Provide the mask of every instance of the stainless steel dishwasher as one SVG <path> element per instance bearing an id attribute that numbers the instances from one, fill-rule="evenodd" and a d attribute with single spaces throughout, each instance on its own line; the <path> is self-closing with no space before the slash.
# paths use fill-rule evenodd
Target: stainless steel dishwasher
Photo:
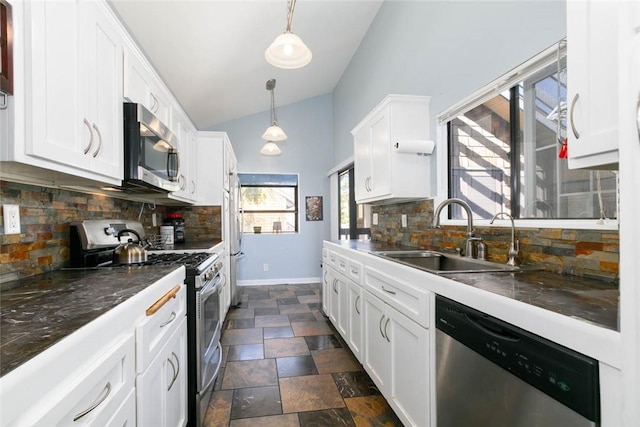
<path id="1" fill-rule="evenodd" d="M 597 361 L 476 310 L 437 295 L 436 300 L 436 349 L 437 427 L 509 427 L 596 426 L 600 424 L 599 374 Z"/>

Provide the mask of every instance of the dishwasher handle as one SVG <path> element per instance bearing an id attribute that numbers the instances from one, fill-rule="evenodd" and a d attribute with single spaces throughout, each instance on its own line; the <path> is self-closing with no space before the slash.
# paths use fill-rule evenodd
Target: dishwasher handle
<path id="1" fill-rule="evenodd" d="M 468 313 L 464 313 L 465 319 L 473 326 L 482 332 L 495 338 L 511 342 L 519 342 L 521 339 L 511 333 L 506 329 L 497 324 L 493 323 L 486 319 L 479 318 Z"/>

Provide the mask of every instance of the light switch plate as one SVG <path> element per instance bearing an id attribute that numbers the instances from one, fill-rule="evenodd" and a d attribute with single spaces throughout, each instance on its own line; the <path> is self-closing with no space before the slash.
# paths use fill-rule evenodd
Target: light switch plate
<path id="1" fill-rule="evenodd" d="M 378 225 L 378 213 L 373 213 L 372 216 L 372 224 L 374 225 Z"/>
<path id="2" fill-rule="evenodd" d="M 403 228 L 406 228 L 407 226 L 407 214 L 402 214 L 401 217 L 401 223 Z"/>
<path id="3" fill-rule="evenodd" d="M 20 222 L 19 205 L 4 204 L 3 208 L 4 230 L 6 235 L 11 234 L 20 234 Z"/>

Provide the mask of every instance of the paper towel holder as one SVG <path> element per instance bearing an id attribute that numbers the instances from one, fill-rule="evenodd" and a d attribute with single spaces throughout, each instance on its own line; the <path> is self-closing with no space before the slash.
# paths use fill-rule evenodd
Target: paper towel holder
<path id="1" fill-rule="evenodd" d="M 432 154 L 435 147 L 434 141 L 430 140 L 399 140 L 393 145 L 398 153 L 416 154 L 419 156 L 428 156 Z M 402 147 L 401 146 L 400 142 L 403 142 Z"/>

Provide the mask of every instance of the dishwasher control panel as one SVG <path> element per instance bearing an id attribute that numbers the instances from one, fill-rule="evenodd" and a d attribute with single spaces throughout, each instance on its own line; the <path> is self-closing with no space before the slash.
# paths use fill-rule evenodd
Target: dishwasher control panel
<path id="1" fill-rule="evenodd" d="M 469 307 L 437 295 L 436 304 L 436 328 L 546 394 L 592 421 L 598 422 L 600 417 L 599 377 L 598 362 L 594 359 Z"/>

